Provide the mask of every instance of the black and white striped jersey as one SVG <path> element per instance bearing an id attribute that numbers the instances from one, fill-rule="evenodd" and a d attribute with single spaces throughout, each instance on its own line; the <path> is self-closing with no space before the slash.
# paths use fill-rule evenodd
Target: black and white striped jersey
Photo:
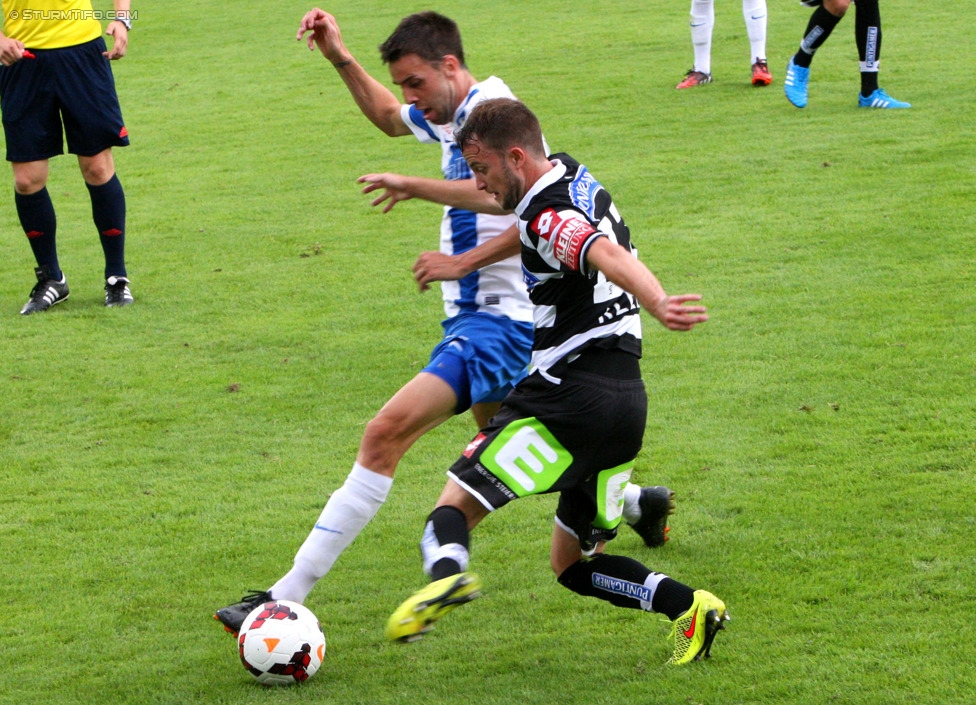
<path id="1" fill-rule="evenodd" d="M 551 157 L 554 168 L 537 181 L 515 209 L 521 236 L 523 273 L 534 308 L 534 341 L 529 374 L 537 371 L 552 381 L 558 382 L 560 363 L 568 363 L 589 347 L 619 349 L 641 357 L 641 324 L 637 299 L 608 280 L 598 271 L 589 271 L 585 255 L 597 237 L 607 237 L 636 256 L 627 228 L 608 193 L 586 168 L 564 153 Z"/>

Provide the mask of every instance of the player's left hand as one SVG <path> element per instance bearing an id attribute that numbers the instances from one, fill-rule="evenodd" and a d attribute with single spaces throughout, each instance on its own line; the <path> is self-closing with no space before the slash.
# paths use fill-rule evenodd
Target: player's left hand
<path id="1" fill-rule="evenodd" d="M 111 21 L 106 30 L 106 35 L 113 37 L 112 47 L 109 51 L 103 52 L 103 55 L 110 60 L 116 60 L 125 56 L 127 48 L 128 36 L 128 31 L 125 25 L 119 21 Z"/>
<path id="2" fill-rule="evenodd" d="M 403 177 L 397 174 L 385 173 L 364 175 L 358 178 L 356 182 L 368 184 L 361 190 L 365 195 L 380 189 L 384 189 L 383 193 L 372 201 L 370 205 L 377 206 L 388 201 L 382 212 L 387 213 L 399 202 L 412 199 L 413 195 L 406 189 Z"/>
<path id="3" fill-rule="evenodd" d="M 413 267 L 414 278 L 418 283 L 421 292 L 430 289 L 429 283 L 439 281 L 452 281 L 460 279 L 470 273 L 460 265 L 457 258 L 440 252 L 423 252 L 419 256 Z"/>
<path id="4" fill-rule="evenodd" d="M 705 306 L 687 306 L 687 302 L 701 301 L 701 294 L 685 294 L 687 295 L 669 296 L 661 300 L 652 312 L 655 317 L 666 327 L 671 330 L 682 331 L 691 330 L 696 324 L 708 321 L 707 310 Z"/>

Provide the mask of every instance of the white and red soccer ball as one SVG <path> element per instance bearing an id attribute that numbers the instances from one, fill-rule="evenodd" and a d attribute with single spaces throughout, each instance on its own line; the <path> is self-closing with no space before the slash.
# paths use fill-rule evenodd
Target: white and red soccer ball
<path id="1" fill-rule="evenodd" d="M 289 685 L 303 682 L 316 673 L 323 661 L 326 649 L 326 640 L 319 621 L 310 610 L 298 603 L 284 600 L 264 602 L 249 614 L 241 627 L 238 638 L 239 654 L 244 667 L 252 674 L 257 681 L 265 685 Z"/>

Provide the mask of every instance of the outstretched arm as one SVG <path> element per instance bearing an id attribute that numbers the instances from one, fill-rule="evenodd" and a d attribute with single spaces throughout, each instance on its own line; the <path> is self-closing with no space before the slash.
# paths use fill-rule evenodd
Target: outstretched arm
<path id="1" fill-rule="evenodd" d="M 401 103 L 393 93 L 366 72 L 359 64 L 344 45 L 336 19 L 330 14 L 318 8 L 313 8 L 303 17 L 296 35 L 298 41 L 305 39 L 310 51 L 317 47 L 326 59 L 331 62 L 342 78 L 361 111 L 377 127 L 389 136 L 404 136 L 412 133 L 400 116 Z"/>
<path id="2" fill-rule="evenodd" d="M 681 331 L 690 330 L 697 324 L 707 320 L 705 306 L 686 306 L 687 302 L 700 301 L 702 297 L 698 294 L 668 296 L 656 277 L 645 265 L 627 250 L 604 237 L 599 237 L 589 248 L 586 255 L 588 264 L 602 272 L 607 279 L 635 296 L 642 307 L 649 311 L 668 329 Z"/>
<path id="3" fill-rule="evenodd" d="M 377 206 L 387 202 L 382 212 L 387 213 L 400 201 L 418 198 L 452 207 L 480 213 L 500 215 L 505 213 L 498 204 L 494 197 L 478 189 L 474 179 L 449 180 L 410 176 L 388 173 L 362 175 L 357 181 L 366 184 L 362 193 L 368 194 L 383 188 L 383 193 L 372 201 L 370 205 Z"/>
<path id="4" fill-rule="evenodd" d="M 456 255 L 448 255 L 438 252 L 424 252 L 418 258 L 412 269 L 421 291 L 428 290 L 430 282 L 457 280 L 476 270 L 518 254 L 521 248 L 518 227 L 514 224 L 499 235 L 466 252 Z"/>

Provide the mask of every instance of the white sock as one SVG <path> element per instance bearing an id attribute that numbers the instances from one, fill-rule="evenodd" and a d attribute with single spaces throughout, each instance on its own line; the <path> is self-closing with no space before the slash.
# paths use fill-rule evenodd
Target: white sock
<path id="1" fill-rule="evenodd" d="M 653 612 L 652 605 L 654 595 L 659 584 L 668 576 L 661 573 L 651 572 L 651 573 L 644 582 L 644 586 L 650 590 L 648 601 L 640 601 L 641 609 L 648 612 Z"/>
<path id="2" fill-rule="evenodd" d="M 302 603 L 317 581 L 328 573 L 337 559 L 375 515 L 386 499 L 393 482 L 392 478 L 371 471 L 355 462 L 344 484 L 330 496 L 314 528 L 296 554 L 293 568 L 269 590 L 275 599 L 285 599 Z"/>
<path id="3" fill-rule="evenodd" d="M 710 63 L 710 56 L 712 36 L 714 24 L 714 0 L 692 0 L 691 7 L 691 31 L 695 57 L 694 70 L 707 74 L 711 74 Z"/>
<path id="4" fill-rule="evenodd" d="M 743 0 L 743 14 L 750 43 L 750 64 L 759 59 L 766 60 L 767 0 Z"/>
<path id="5" fill-rule="evenodd" d="M 632 483 L 628 483 L 624 489 L 624 497 L 623 518 L 628 524 L 632 524 L 640 519 L 642 513 L 639 504 L 639 500 L 642 488 Z"/>

